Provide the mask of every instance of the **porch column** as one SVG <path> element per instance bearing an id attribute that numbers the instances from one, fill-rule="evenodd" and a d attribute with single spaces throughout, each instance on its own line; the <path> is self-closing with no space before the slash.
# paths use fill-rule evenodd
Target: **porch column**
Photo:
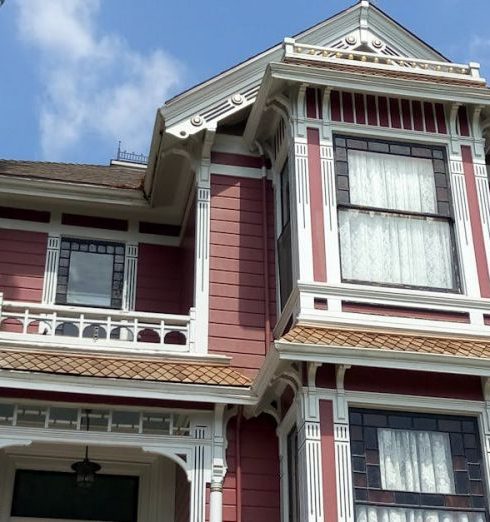
<path id="1" fill-rule="evenodd" d="M 223 482 L 221 481 L 219 482 L 212 482 L 210 488 L 210 522 L 222 522 L 223 518 L 222 512 L 223 494 Z"/>
<path id="2" fill-rule="evenodd" d="M 225 461 L 225 435 L 223 414 L 224 416 L 225 405 L 221 404 L 216 404 L 214 412 L 213 432 L 212 455 L 211 484 L 210 485 L 210 522 L 222 522 L 223 518 L 223 483 L 226 472 Z"/>

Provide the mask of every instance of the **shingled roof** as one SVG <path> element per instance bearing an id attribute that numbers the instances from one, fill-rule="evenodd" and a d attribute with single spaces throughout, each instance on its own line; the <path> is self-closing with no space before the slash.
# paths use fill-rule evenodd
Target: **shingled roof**
<path id="1" fill-rule="evenodd" d="M 490 359 L 490 336 L 488 340 L 479 339 L 421 335 L 413 334 L 402 334 L 355 329 L 323 328 L 297 325 L 280 339 L 295 344 L 318 345 L 361 349 L 373 349 L 398 352 L 415 352 L 423 354 L 435 354 L 442 355 L 463 356 L 475 358 Z"/>
<path id="2" fill-rule="evenodd" d="M 237 387 L 247 387 L 251 385 L 251 380 L 234 369 L 223 364 L 211 364 L 178 362 L 170 360 L 150 358 L 110 357 L 76 354 L 66 354 L 50 352 L 14 350 L 1 349 L 0 354 L 0 369 L 7 370 L 88 377 L 105 378 L 187 384 L 196 384 Z"/>
<path id="3" fill-rule="evenodd" d="M 121 189 L 136 190 L 141 189 L 146 169 L 114 165 L 108 166 L 98 165 L 29 161 L 0 159 L 0 176 L 9 176 L 27 179 L 38 179 L 79 184 L 88 184 Z"/>

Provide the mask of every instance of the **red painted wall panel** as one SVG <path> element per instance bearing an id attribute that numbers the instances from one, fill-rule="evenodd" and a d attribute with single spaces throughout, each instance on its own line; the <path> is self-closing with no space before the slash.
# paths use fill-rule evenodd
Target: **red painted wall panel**
<path id="1" fill-rule="evenodd" d="M 15 300 L 20 301 L 41 302 L 47 246 L 47 234 L 34 232 L 0 229 L 0 292 L 3 292 L 5 300 Z"/>
<path id="2" fill-rule="evenodd" d="M 397 129 L 401 128 L 401 118 L 400 113 L 399 100 L 395 98 L 390 98 L 389 101 L 389 105 L 391 120 L 391 124 L 392 128 L 397 128 Z"/>
<path id="3" fill-rule="evenodd" d="M 189 314 L 189 308 L 192 303 L 193 281 L 193 260 L 190 260 L 190 246 L 181 248 L 168 246 L 140 243 L 139 248 L 136 293 L 136 311 L 177 314 Z"/>
<path id="4" fill-rule="evenodd" d="M 425 127 L 427 132 L 436 132 L 436 126 L 435 122 L 433 104 L 428 102 L 424 102 L 424 106 L 423 104 L 424 109 Z"/>
<path id="5" fill-rule="evenodd" d="M 331 104 L 331 116 L 333 121 L 340 121 L 342 120 L 341 116 L 340 99 L 340 92 L 338 91 L 332 91 L 330 96 L 332 97 L 330 98 Z"/>
<path id="6" fill-rule="evenodd" d="M 345 389 L 348 390 L 403 394 L 407 395 L 418 396 L 441 397 L 468 400 L 483 400 L 481 382 L 479 377 L 460 375 L 453 375 L 436 373 L 361 367 L 354 367 L 346 371 L 345 378 Z"/>
<path id="7" fill-rule="evenodd" d="M 353 101 L 353 97 L 352 93 L 348 92 L 342 92 L 343 119 L 344 122 L 350 123 L 354 122 Z"/>
<path id="8" fill-rule="evenodd" d="M 469 127 L 468 116 L 466 106 L 462 106 L 459 108 L 458 115 L 459 127 L 460 135 L 463 136 L 470 136 L 470 131 Z"/>
<path id="9" fill-rule="evenodd" d="M 240 436 L 241 488 L 241 522 L 280 522 L 280 480 L 278 440 L 275 432 L 276 426 L 272 417 L 262 414 L 261 416 L 248 420 L 243 419 L 241 423 Z M 236 445 L 236 417 L 229 422 L 227 432 L 228 443 L 227 454 L 228 471 L 223 484 L 223 522 L 237 522 L 237 490 L 236 469 L 237 464 Z"/>
<path id="10" fill-rule="evenodd" d="M 424 129 L 424 124 L 422 114 L 422 107 L 421 102 L 417 101 L 412 101 L 412 110 L 413 118 L 414 130 L 421 131 L 425 130 Z"/>
<path id="11" fill-rule="evenodd" d="M 444 105 L 436 102 L 435 107 L 437 126 L 438 133 L 443 134 L 447 134 L 447 130 L 445 114 Z"/>
<path id="12" fill-rule="evenodd" d="M 325 522 L 337 522 L 337 517 L 336 481 L 335 470 L 334 427 L 333 416 L 333 406 L 332 401 L 320 400 L 319 406 L 320 420 L 321 445 L 323 476 L 323 498 L 325 518 Z"/>
<path id="13" fill-rule="evenodd" d="M 356 92 L 355 97 L 355 107 L 356 123 L 361 124 L 365 124 L 366 122 L 365 108 L 364 95 Z"/>
<path id="14" fill-rule="evenodd" d="M 310 193 L 310 204 L 312 235 L 313 275 L 316 282 L 327 282 L 327 277 L 324 219 L 323 206 L 323 193 L 321 173 L 320 144 L 320 138 L 318 129 L 307 128 L 308 162 Z"/>
<path id="15" fill-rule="evenodd" d="M 472 152 L 470 146 L 461 146 L 466 189 L 467 189 L 469 212 L 476 260 L 477 270 L 480 288 L 480 293 L 482 297 L 490 297 L 490 278 L 487 261 L 487 255 L 485 249 L 481 216 L 479 206 L 477 190 L 473 164 Z"/>
<path id="16" fill-rule="evenodd" d="M 387 98 L 386 97 L 378 97 L 379 122 L 380 126 L 385 127 L 389 127 L 388 103 Z"/>
<path id="17" fill-rule="evenodd" d="M 410 101 L 405 99 L 404 98 L 401 102 L 402 114 L 403 128 L 407 130 L 412 130 L 412 123 L 411 116 Z"/>
<path id="18" fill-rule="evenodd" d="M 265 344 L 266 299 L 265 290 L 265 259 L 263 231 L 262 180 L 218 175 L 212 175 L 211 190 L 210 274 L 209 349 L 211 353 L 218 353 L 231 356 L 233 366 L 240 368 L 245 373 L 253 375 L 262 364 L 266 349 Z M 268 285 L 271 328 L 275 325 L 275 277 L 273 199 L 272 186 L 267 182 L 266 193 L 266 208 L 268 228 L 267 232 L 269 285 Z"/>
<path id="19" fill-rule="evenodd" d="M 371 95 L 367 95 L 367 106 L 368 124 L 371 125 L 378 125 L 378 115 L 376 103 L 376 97 Z"/>

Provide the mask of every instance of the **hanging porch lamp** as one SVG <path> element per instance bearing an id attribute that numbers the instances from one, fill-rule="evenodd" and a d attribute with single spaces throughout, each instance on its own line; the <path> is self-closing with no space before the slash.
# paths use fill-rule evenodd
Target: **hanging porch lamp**
<path id="1" fill-rule="evenodd" d="M 95 475 L 102 467 L 97 463 L 89 460 L 88 453 L 88 446 L 86 446 L 85 451 L 85 458 L 81 461 L 76 462 L 72 464 L 71 468 L 76 474 L 76 480 L 77 486 L 83 488 L 87 489 L 91 487 L 95 480 Z M 86 409 L 86 421 L 87 431 L 89 431 L 89 422 L 90 420 L 89 415 L 90 411 Z"/>

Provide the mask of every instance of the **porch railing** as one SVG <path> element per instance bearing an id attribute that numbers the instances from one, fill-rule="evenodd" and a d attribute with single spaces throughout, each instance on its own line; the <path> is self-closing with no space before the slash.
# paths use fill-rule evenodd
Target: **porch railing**
<path id="1" fill-rule="evenodd" d="M 18 339 L 21 334 L 24 339 L 37 342 L 56 343 L 90 346 L 99 345 L 104 347 L 125 348 L 146 351 L 170 351 L 185 352 L 189 351 L 193 340 L 192 326 L 193 322 L 193 309 L 186 315 L 157 314 L 142 312 L 129 312 L 117 310 L 40 304 L 14 301 L 2 301 L 0 293 L 0 339 Z"/>

